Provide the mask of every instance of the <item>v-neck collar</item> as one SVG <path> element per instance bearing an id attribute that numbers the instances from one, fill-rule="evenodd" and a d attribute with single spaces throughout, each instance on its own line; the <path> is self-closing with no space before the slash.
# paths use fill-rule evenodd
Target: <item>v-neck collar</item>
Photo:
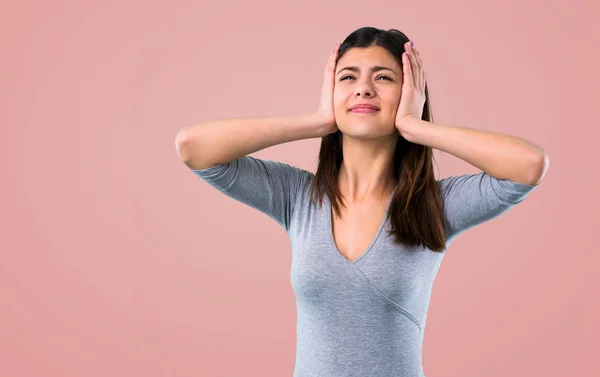
<path id="1" fill-rule="evenodd" d="M 333 231 L 333 209 L 329 197 L 325 195 L 326 202 L 327 222 L 328 232 L 328 236 L 331 248 L 345 263 L 355 264 L 365 257 L 373 247 L 379 237 L 381 232 L 385 225 L 390 207 L 391 201 L 395 193 L 397 186 L 395 186 L 393 191 L 388 199 L 384 214 L 377 231 L 374 237 L 371 241 L 367 247 L 357 258 L 350 260 L 341 253 L 336 244 Z"/>

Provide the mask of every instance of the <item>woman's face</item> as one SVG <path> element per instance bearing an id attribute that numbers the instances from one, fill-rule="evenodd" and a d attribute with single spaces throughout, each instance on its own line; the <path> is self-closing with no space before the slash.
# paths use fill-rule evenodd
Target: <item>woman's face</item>
<path id="1" fill-rule="evenodd" d="M 392 55 L 384 48 L 377 46 L 372 46 L 365 48 L 352 48 L 346 51 L 336 64 L 334 92 L 334 107 L 336 123 L 341 132 L 352 136 L 369 138 L 382 136 L 396 133 L 395 118 L 400 100 L 403 75 L 402 68 Z M 379 107 L 379 111 L 368 113 L 351 112 L 350 108 L 357 103 L 368 103 Z M 383 67 L 390 69 L 377 69 Z"/>

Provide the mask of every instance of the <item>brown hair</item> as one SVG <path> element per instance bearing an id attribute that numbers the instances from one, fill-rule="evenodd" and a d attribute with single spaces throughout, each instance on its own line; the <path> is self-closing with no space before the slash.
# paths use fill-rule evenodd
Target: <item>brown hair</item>
<path id="1" fill-rule="evenodd" d="M 403 244 L 412 246 L 423 245 L 430 250 L 440 252 L 446 249 L 442 203 L 439 193 L 439 186 L 434 176 L 433 163 L 434 158 L 432 148 L 410 142 L 400 135 L 394 153 L 394 177 L 398 184 L 391 201 L 388 216 L 392 225 L 390 235 L 394 235 L 394 243 L 398 245 Z M 339 130 L 322 138 L 318 161 L 318 167 L 310 188 L 310 201 L 314 204 L 316 194 L 322 206 L 323 194 L 327 195 L 337 215 L 340 215 L 340 205 L 344 206 L 337 183 L 337 179 L 343 158 L 342 147 L 342 134 Z M 350 48 L 359 47 L 380 46 L 389 51 L 402 67 L 402 54 L 404 50 L 404 44 L 410 40 L 405 34 L 395 29 L 383 30 L 372 27 L 363 27 L 351 33 L 341 44 L 338 59 Z M 426 85 L 425 90 L 426 99 L 421 119 L 433 122 L 429 92 Z"/>

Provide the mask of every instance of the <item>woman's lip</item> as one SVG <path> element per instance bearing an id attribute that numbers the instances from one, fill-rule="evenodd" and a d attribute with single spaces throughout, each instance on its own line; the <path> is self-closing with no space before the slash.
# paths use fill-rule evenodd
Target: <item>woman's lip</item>
<path id="1" fill-rule="evenodd" d="M 379 111 L 380 110 L 372 108 L 364 107 L 357 107 L 350 110 L 351 112 L 360 113 L 371 113 Z"/>

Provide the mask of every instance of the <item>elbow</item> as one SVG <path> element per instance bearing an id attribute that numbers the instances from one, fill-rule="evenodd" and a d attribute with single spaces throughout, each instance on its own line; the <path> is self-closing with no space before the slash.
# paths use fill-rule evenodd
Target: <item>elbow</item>
<path id="1" fill-rule="evenodd" d="M 543 152 L 538 156 L 536 158 L 533 164 L 532 172 L 528 183 L 531 185 L 539 185 L 548 171 L 549 167 L 550 160 L 548 155 L 545 151 L 541 151 Z"/>
<path id="2" fill-rule="evenodd" d="M 178 156 L 181 161 L 187 164 L 191 159 L 197 159 L 197 152 L 200 148 L 198 144 L 199 144 L 199 137 L 193 137 L 190 131 L 190 127 L 185 127 L 179 130 L 175 138 L 175 143 L 176 151 Z"/>
<path id="3" fill-rule="evenodd" d="M 177 154 L 180 160 L 190 169 L 204 169 L 213 165 L 207 165 L 203 158 L 197 152 L 202 148 L 198 146 L 197 138 L 195 139 L 190 138 L 187 128 L 182 128 L 177 134 L 175 138 L 175 145 Z"/>
<path id="4" fill-rule="evenodd" d="M 178 132 L 175 138 L 175 145 L 177 154 L 180 159 L 180 160 L 185 162 L 189 157 L 187 154 L 186 148 L 186 144 L 188 143 L 186 132 L 186 128 L 181 128 Z"/>

